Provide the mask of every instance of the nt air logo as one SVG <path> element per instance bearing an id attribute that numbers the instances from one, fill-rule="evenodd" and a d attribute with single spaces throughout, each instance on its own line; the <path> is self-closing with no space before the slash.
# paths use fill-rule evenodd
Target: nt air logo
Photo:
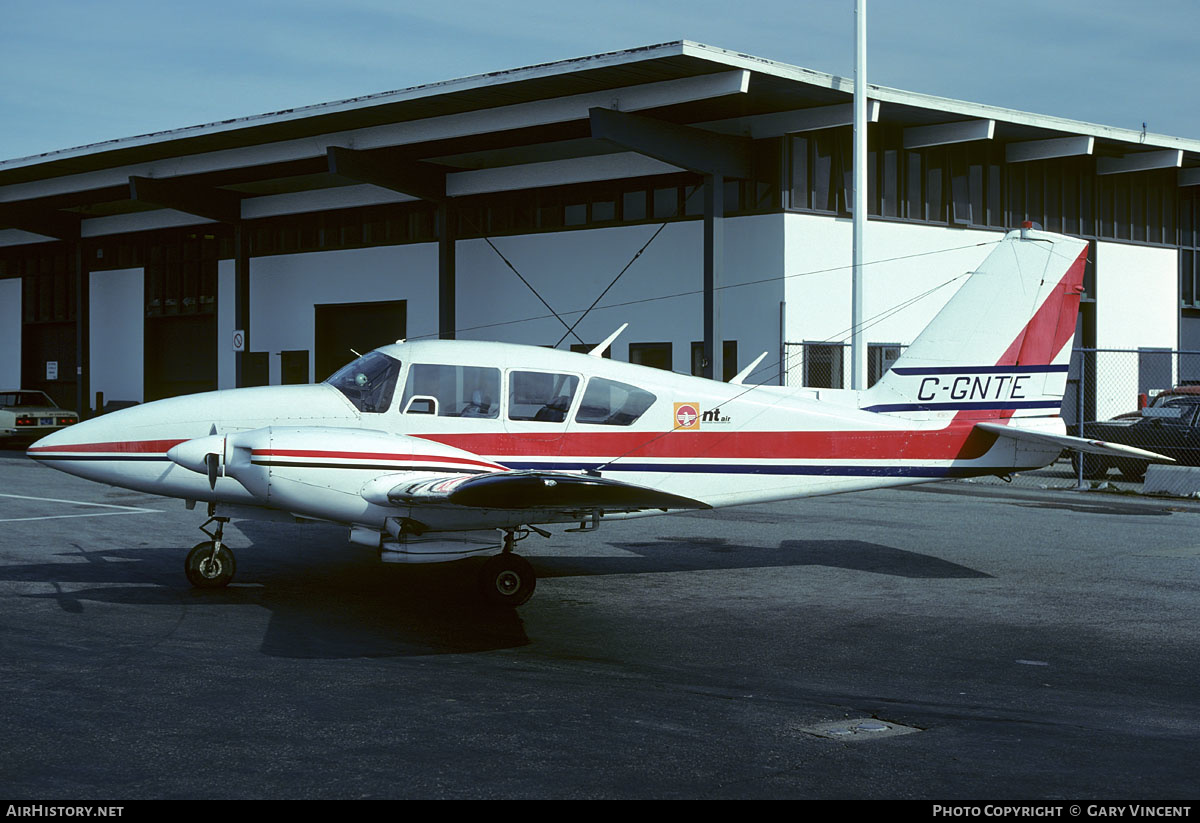
<path id="1" fill-rule="evenodd" d="M 728 424 L 732 421 L 730 416 L 722 415 L 719 407 L 700 412 L 700 404 L 693 402 L 675 402 L 674 407 L 674 414 L 675 430 L 690 431 L 699 431 L 702 424 Z"/>

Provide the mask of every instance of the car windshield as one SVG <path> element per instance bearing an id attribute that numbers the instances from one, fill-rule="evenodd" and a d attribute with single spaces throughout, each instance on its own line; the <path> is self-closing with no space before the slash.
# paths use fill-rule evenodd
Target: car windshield
<path id="1" fill-rule="evenodd" d="M 0 393 L 0 407 L 44 407 L 57 408 L 56 404 L 45 394 L 39 391 L 20 391 L 18 392 L 6 392 Z"/>
<path id="2" fill-rule="evenodd" d="M 1200 398 L 1193 396 L 1166 395 L 1156 398 L 1152 405 L 1142 409 L 1142 416 L 1150 418 L 1177 420 L 1190 417 L 1200 403 Z"/>
<path id="3" fill-rule="evenodd" d="M 363 413 L 384 413 L 390 408 L 401 365 L 400 361 L 375 350 L 348 364 L 324 381 L 342 393 Z"/>

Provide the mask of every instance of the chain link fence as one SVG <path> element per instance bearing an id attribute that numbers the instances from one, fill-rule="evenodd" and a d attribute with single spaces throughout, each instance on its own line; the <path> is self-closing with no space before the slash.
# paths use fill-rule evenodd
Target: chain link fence
<path id="1" fill-rule="evenodd" d="M 1150 348 L 1132 349 L 1074 349 L 1061 413 L 1069 434 L 1130 445 L 1170 456 L 1183 465 L 1200 466 L 1200 352 Z M 1140 490 L 1146 467 L 1144 462 L 1065 452 L 1055 464 L 1040 470 L 1020 473 L 1008 479 L 988 477 L 962 481 L 982 484 L 1011 482 L 1020 486 L 1038 488 L 1094 488 L 1106 483 L 1113 489 Z M 784 343 L 783 371 L 784 385 L 797 387 L 848 388 L 849 344 L 822 342 Z M 898 344 L 871 344 L 868 349 L 868 384 L 873 384 L 906 348 Z"/>
<path id="2" fill-rule="evenodd" d="M 1080 348 L 1073 351 L 1062 413 L 1069 434 L 1133 446 L 1172 457 L 1181 465 L 1200 465 L 1200 430 L 1196 414 L 1200 409 L 1200 352 L 1150 348 L 1130 349 Z M 1096 487 L 1105 484 L 1116 489 L 1140 491 L 1148 463 L 1142 461 L 1068 452 L 1053 466 L 1013 477 L 1014 484 L 1050 488 Z"/>

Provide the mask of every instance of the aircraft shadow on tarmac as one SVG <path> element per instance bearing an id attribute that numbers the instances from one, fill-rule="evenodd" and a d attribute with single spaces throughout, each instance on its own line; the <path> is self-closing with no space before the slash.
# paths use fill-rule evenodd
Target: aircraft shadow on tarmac
<path id="1" fill-rule="evenodd" d="M 54 600 L 67 613 L 86 614 L 88 603 L 118 604 L 139 608 L 138 620 L 154 619 L 154 610 L 245 605 L 268 609 L 272 614 L 261 644 L 262 653 L 278 657 L 330 659 L 468 653 L 521 646 L 529 642 L 518 612 L 488 609 L 476 592 L 473 561 L 433 566 L 395 567 L 368 558 L 337 556 L 331 552 L 303 567 L 294 560 L 254 554 L 257 547 L 240 552 L 246 573 L 226 589 L 194 590 L 182 576 L 182 552 L 171 547 L 61 553 L 77 559 L 81 553 L 90 561 L 0 566 L 0 579 L 50 583 L 54 592 L 21 595 L 25 598 Z M 74 584 L 97 584 L 76 590 Z"/>
<path id="2" fill-rule="evenodd" d="M 280 531 L 278 527 L 243 522 L 238 529 L 253 544 L 238 551 L 243 567 L 234 585 L 220 590 L 193 590 L 182 576 L 183 550 L 174 547 L 86 551 L 77 544 L 45 563 L 0 566 L 0 580 L 47 583 L 55 591 L 21 596 L 54 601 L 67 613 L 86 614 L 89 602 L 145 607 L 258 606 L 272 612 L 260 649 L 263 654 L 291 658 L 337 659 L 480 652 L 529 644 L 520 613 L 485 607 L 474 588 L 476 559 L 436 565 L 399 566 L 377 563 L 367 550 L 332 543 L 330 530 L 303 526 Z M 775 547 L 739 545 L 722 539 L 684 536 L 641 542 L 609 543 L 632 554 L 628 557 L 534 556 L 529 558 L 541 578 L 809 566 L 815 565 L 916 578 L 981 578 L 989 575 L 930 556 L 860 541 L 788 540 Z M 153 612 L 137 619 L 156 619 Z M 92 587 L 74 590 L 74 583 Z M 219 631 L 212 642 L 221 643 Z"/>
<path id="3" fill-rule="evenodd" d="M 776 548 L 732 543 L 723 538 L 678 536 L 640 542 L 611 542 L 607 545 L 630 552 L 637 557 L 540 557 L 533 562 L 540 577 L 610 574 L 627 574 L 808 566 L 819 566 L 921 579 L 964 578 L 987 578 L 991 575 L 928 555 L 898 549 L 879 544 L 852 540 L 784 540 Z"/>

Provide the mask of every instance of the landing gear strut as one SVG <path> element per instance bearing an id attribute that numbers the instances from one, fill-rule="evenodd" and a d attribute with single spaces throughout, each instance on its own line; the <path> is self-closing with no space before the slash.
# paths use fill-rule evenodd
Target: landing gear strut
<path id="1" fill-rule="evenodd" d="M 536 574 L 527 560 L 513 552 L 515 542 L 529 535 L 529 531 L 506 530 L 502 553 L 489 558 L 480 570 L 479 577 L 479 584 L 482 595 L 489 604 L 504 608 L 515 608 L 527 602 L 534 592 L 536 585 Z"/>
<path id="2" fill-rule="evenodd" d="M 212 539 L 198 544 L 189 551 L 185 563 L 185 573 L 190 583 L 197 588 L 217 588 L 225 586 L 231 581 L 236 571 L 236 561 L 233 553 L 222 541 L 224 525 L 230 518 L 213 516 L 210 508 L 210 519 L 199 528 Z M 213 522 L 217 523 L 215 532 L 210 532 L 206 527 Z"/>

